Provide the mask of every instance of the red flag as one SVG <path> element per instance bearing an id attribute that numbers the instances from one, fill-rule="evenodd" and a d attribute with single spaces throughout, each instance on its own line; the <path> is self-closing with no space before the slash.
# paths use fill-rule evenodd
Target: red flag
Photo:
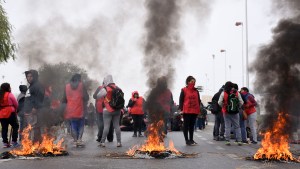
<path id="1" fill-rule="evenodd" d="M 226 50 L 222 49 L 221 48 L 220 52 L 226 52 Z"/>
<path id="2" fill-rule="evenodd" d="M 235 25 L 238 26 L 243 25 L 243 23 L 241 22 L 236 22 Z"/>

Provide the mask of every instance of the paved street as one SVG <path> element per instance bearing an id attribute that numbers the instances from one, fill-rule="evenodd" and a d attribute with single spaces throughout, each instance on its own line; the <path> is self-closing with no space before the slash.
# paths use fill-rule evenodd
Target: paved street
<path id="1" fill-rule="evenodd" d="M 300 168 L 300 164 L 290 163 L 281 163 L 277 162 L 267 163 L 245 160 L 245 157 L 253 155 L 259 147 L 259 145 L 245 145 L 241 146 L 235 145 L 228 146 L 224 145 L 224 142 L 219 142 L 212 140 L 212 124 L 210 123 L 204 131 L 199 131 L 195 132 L 195 140 L 199 144 L 196 146 L 186 146 L 184 141 L 182 132 L 170 132 L 167 137 L 167 141 L 171 138 L 173 140 L 177 149 L 183 152 L 190 153 L 199 153 L 198 157 L 194 158 L 176 159 L 166 159 L 162 160 L 156 159 L 119 159 L 105 158 L 100 156 L 113 152 L 126 152 L 132 145 L 143 143 L 145 138 L 132 138 L 132 132 L 122 132 L 122 137 L 123 147 L 119 148 L 116 147 L 116 142 L 106 144 L 106 148 L 100 148 L 94 138 L 95 132 L 88 128 L 85 131 L 85 136 L 86 148 L 76 148 L 71 146 L 71 139 L 69 139 L 68 146 L 69 156 L 63 157 L 47 158 L 31 160 L 18 160 L 14 159 L 10 160 L 0 160 L 0 169 L 14 169 L 18 168 L 31 169 L 31 168 L 52 169 L 62 168 L 63 169 L 72 169 L 93 168 L 102 169 L 106 168 L 113 169 L 122 168 L 126 169 L 135 168 L 144 169 L 142 168 L 157 169 L 171 168 L 186 169 L 228 169 L 237 168 L 241 169 L 274 168 L 283 168 L 287 169 L 291 168 Z M 300 145 L 292 145 L 292 151 L 300 151 Z M 1 152 L 8 150 L 6 149 L 0 148 Z"/>

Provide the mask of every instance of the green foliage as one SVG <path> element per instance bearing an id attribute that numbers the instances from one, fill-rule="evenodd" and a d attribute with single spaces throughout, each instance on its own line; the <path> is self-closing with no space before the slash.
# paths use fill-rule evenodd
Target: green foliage
<path id="1" fill-rule="evenodd" d="M 76 73 L 77 73 L 81 74 L 83 83 L 90 94 L 97 86 L 97 81 L 95 81 L 89 78 L 85 70 L 81 68 L 76 65 L 69 63 L 60 63 L 58 64 L 45 64 L 39 68 L 38 73 L 39 71 L 39 79 L 42 84 L 46 87 L 47 87 L 51 86 L 53 91 L 54 97 L 58 98 L 62 97 L 65 85 L 69 82 L 72 76 Z"/>
<path id="2" fill-rule="evenodd" d="M 12 34 L 11 36 L 12 27 L 8 21 L 8 19 L 6 15 L 6 13 L 2 6 L 1 1 L 0 2 L 0 63 L 3 62 L 8 62 L 6 61 L 10 58 L 15 58 L 15 53 L 17 49 L 17 45 L 16 44 L 12 42 Z"/>

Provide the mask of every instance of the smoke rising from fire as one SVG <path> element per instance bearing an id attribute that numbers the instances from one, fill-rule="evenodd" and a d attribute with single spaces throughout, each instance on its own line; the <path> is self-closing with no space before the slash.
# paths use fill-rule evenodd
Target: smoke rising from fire
<path id="1" fill-rule="evenodd" d="M 156 80 L 161 76 L 166 76 L 172 78 L 174 74 L 175 69 L 172 65 L 177 58 L 182 47 L 182 43 L 179 36 L 178 23 L 179 25 L 180 13 L 179 15 L 180 10 L 177 1 L 169 0 L 164 1 L 156 0 L 147 0 L 146 3 L 146 7 L 148 11 L 148 16 L 147 20 L 145 24 L 145 28 L 147 32 L 145 45 L 144 52 L 145 53 L 144 60 L 144 66 L 147 71 L 148 83 L 149 87 L 153 88 L 156 84 Z"/>
<path id="2" fill-rule="evenodd" d="M 289 18 L 282 19 L 273 30 L 273 38 L 271 43 L 262 47 L 258 54 L 257 58 L 253 64 L 252 68 L 256 74 L 255 88 L 258 93 L 262 93 L 265 101 L 265 109 L 267 114 L 264 120 L 263 128 L 268 129 L 272 128 L 280 112 L 287 114 L 289 118 L 285 131 L 290 134 L 295 131 L 298 124 L 297 119 L 300 115 L 300 92 L 300 76 L 299 78 L 300 70 L 300 21 L 299 17 L 300 1 L 295 0 L 283 1 L 283 0 L 275 3 L 274 5 L 283 9 L 289 9 L 289 11 L 293 16 Z"/>
<path id="3" fill-rule="evenodd" d="M 151 90 L 148 96 L 146 106 L 149 112 L 149 118 L 152 123 L 157 123 L 158 121 L 163 119 L 163 113 L 166 113 L 161 104 L 162 103 L 158 103 L 162 93 L 166 91 L 174 75 L 175 69 L 173 65 L 175 61 L 178 57 L 183 44 L 181 40 L 180 40 L 178 27 L 180 18 L 180 8 L 178 5 L 177 1 L 169 0 L 162 1 L 160 0 L 147 0 L 145 4 L 147 9 L 148 13 L 147 19 L 145 24 L 146 34 L 146 40 L 144 50 L 144 66 L 147 72 L 147 83 Z"/>

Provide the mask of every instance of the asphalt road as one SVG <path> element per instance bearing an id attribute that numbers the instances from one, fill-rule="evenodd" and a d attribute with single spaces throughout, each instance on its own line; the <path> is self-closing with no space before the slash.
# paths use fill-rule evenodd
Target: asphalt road
<path id="1" fill-rule="evenodd" d="M 114 153 L 124 153 L 135 144 L 142 144 L 145 138 L 132 138 L 132 132 L 122 132 L 122 141 L 123 147 L 119 148 L 116 147 L 116 141 L 111 143 L 107 143 L 105 148 L 98 147 L 98 142 L 95 141 L 95 130 L 91 130 L 90 128 L 86 128 L 84 137 L 86 145 L 84 148 L 76 148 L 71 145 L 71 138 L 67 136 L 69 156 L 61 157 L 52 157 L 39 159 L 29 160 L 12 159 L 6 160 L 0 160 L 0 169 L 83 169 L 133 169 L 145 169 L 143 168 L 152 169 L 178 169 L 236 169 L 249 169 L 270 168 L 275 169 L 279 168 L 292 169 L 300 168 L 300 164 L 292 163 L 271 162 L 251 161 L 245 159 L 245 157 L 252 156 L 260 146 L 259 144 L 255 145 L 246 145 L 240 146 L 236 145 L 226 146 L 224 142 L 212 140 L 212 124 L 209 124 L 204 131 L 199 131 L 195 132 L 195 140 L 199 144 L 196 146 L 186 146 L 184 140 L 182 132 L 170 132 L 165 141 L 167 144 L 169 139 L 173 140 L 175 146 L 179 151 L 187 153 L 199 153 L 197 157 L 193 158 L 161 159 L 116 159 L 107 157 L 103 157 L 107 154 Z M 291 145 L 294 153 L 300 152 L 300 145 Z M 0 152 L 7 151 L 7 149 L 0 148 Z"/>

